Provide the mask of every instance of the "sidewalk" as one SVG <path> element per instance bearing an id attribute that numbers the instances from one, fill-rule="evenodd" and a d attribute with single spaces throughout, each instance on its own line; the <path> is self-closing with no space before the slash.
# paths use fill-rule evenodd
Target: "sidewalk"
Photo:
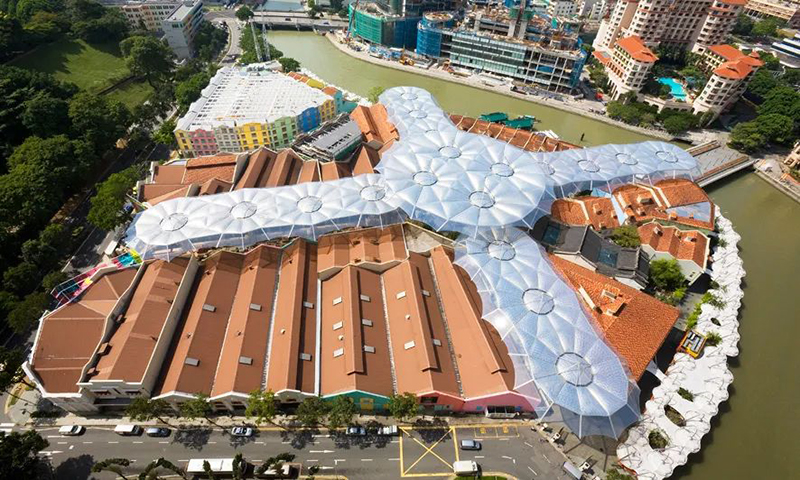
<path id="1" fill-rule="evenodd" d="M 774 159 L 770 158 L 766 158 L 757 162 L 755 166 L 755 170 L 758 176 L 762 178 L 779 190 L 787 195 L 799 203 L 800 203 L 800 183 L 781 179 L 784 174 L 781 163 Z"/>
<path id="2" fill-rule="evenodd" d="M 594 113 L 589 110 L 598 108 L 599 103 L 587 100 L 568 100 L 560 101 L 543 97 L 512 92 L 509 85 L 498 87 L 485 85 L 472 77 L 465 78 L 455 76 L 449 73 L 434 68 L 426 69 L 403 65 L 398 62 L 372 57 L 366 52 L 357 52 L 338 42 L 335 35 L 330 33 L 325 36 L 340 51 L 355 58 L 377 65 L 422 75 L 450 82 L 481 89 L 549 107 L 569 112 L 642 134 L 668 141 L 674 140 L 673 136 L 665 132 L 653 130 L 631 125 L 612 119 L 600 114 Z"/>

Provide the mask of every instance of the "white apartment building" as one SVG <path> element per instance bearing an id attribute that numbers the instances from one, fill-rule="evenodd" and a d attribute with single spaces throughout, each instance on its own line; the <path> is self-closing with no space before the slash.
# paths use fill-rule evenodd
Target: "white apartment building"
<path id="1" fill-rule="evenodd" d="M 142 27 L 150 31 L 162 31 L 162 21 L 170 16 L 182 3 L 178 0 L 145 0 L 143 1 L 130 1 L 118 6 L 134 29 Z"/>
<path id="2" fill-rule="evenodd" d="M 734 26 L 736 17 L 744 5 L 745 0 L 618 0 L 607 19 L 603 20 L 593 45 L 596 50 L 609 51 L 619 38 L 634 36 L 640 37 L 646 46 L 654 48 L 662 44 L 690 49 L 697 53 L 701 53 L 710 45 L 723 42 Z"/>
<path id="3" fill-rule="evenodd" d="M 744 92 L 748 84 L 763 63 L 755 52 L 750 55 L 746 55 L 737 49 L 729 45 L 713 45 L 706 50 L 700 62 L 699 66 L 711 74 L 709 79 L 701 93 L 695 100 L 692 105 L 694 113 L 714 112 L 714 118 L 734 104 Z"/>
<path id="4" fill-rule="evenodd" d="M 639 37 L 632 36 L 617 40 L 611 55 L 598 51 L 594 52 L 595 57 L 604 65 L 611 84 L 611 95 L 614 100 L 629 92 L 639 92 L 644 85 L 649 71 L 658 59 Z"/>
<path id="5" fill-rule="evenodd" d="M 771 17 L 786 21 L 788 26 L 792 28 L 800 28 L 800 0 L 791 0 L 787 1 L 773 0 L 748 0 L 744 8 L 744 13 L 754 19 L 761 19 Z"/>
<path id="6" fill-rule="evenodd" d="M 573 0 L 550 0 L 547 8 L 547 12 L 550 16 L 561 17 L 572 16 L 578 13 L 578 4 Z"/>
<path id="7" fill-rule="evenodd" d="M 204 19 L 202 0 L 197 0 L 196 2 L 186 1 L 173 11 L 171 15 L 162 21 L 162 29 L 169 45 L 179 59 L 187 59 L 192 57 L 194 53 L 193 41 Z"/>

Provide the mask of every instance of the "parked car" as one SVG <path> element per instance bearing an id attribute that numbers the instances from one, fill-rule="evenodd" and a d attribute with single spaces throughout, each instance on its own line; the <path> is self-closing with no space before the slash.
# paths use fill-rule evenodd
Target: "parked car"
<path id="1" fill-rule="evenodd" d="M 399 434 L 398 426 L 394 425 L 388 425 L 386 426 L 382 426 L 377 429 L 377 434 L 383 436 L 395 436 Z"/>
<path id="2" fill-rule="evenodd" d="M 366 430 L 364 427 L 358 426 L 351 426 L 346 428 L 346 435 L 349 436 L 365 436 L 366 434 Z"/>
<path id="3" fill-rule="evenodd" d="M 148 427 L 145 431 L 146 435 L 150 437 L 167 437 L 170 435 L 171 431 L 169 428 L 163 427 Z"/>
<path id="4" fill-rule="evenodd" d="M 481 442 L 474 440 L 461 440 L 460 442 L 460 446 L 461 450 L 481 450 L 482 446 Z"/>
<path id="5" fill-rule="evenodd" d="M 122 424 L 115 427 L 114 432 L 119 435 L 126 436 L 136 436 L 141 435 L 142 431 L 141 427 L 137 425 Z"/>
<path id="6" fill-rule="evenodd" d="M 82 435 L 85 431 L 85 427 L 78 425 L 71 425 L 67 426 L 63 426 L 59 428 L 58 433 L 63 436 L 75 436 Z"/>
<path id="7" fill-rule="evenodd" d="M 250 427 L 242 426 L 238 426 L 231 429 L 231 435 L 235 437 L 252 437 L 254 434 L 254 429 Z"/>

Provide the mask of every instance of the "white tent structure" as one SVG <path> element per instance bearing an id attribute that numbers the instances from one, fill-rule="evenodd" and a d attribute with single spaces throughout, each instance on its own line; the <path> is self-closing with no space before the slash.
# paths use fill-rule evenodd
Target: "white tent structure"
<path id="1" fill-rule="evenodd" d="M 734 378 L 727 364 L 728 357 L 738 355 L 738 322 L 737 317 L 742 297 L 741 282 L 745 273 L 738 253 L 737 244 L 740 238 L 733 229 L 730 221 L 718 214 L 717 221 L 721 238 L 725 240 L 714 252 L 711 277 L 720 286 L 709 291 L 720 300 L 720 306 L 704 304 L 696 329 L 705 334 L 713 332 L 720 335 L 722 341 L 716 346 L 707 345 L 699 358 L 695 359 L 684 353 L 677 353 L 661 384 L 654 389 L 652 397 L 646 404 L 646 410 L 641 422 L 630 430 L 627 440 L 618 446 L 617 455 L 621 464 L 637 473 L 639 479 L 660 480 L 673 474 L 674 469 L 686 463 L 689 455 L 700 451 L 702 438 L 711 428 L 711 421 L 719 412 L 719 405 L 729 398 L 728 388 Z M 647 436 L 654 429 L 658 429 L 668 437 L 669 445 L 662 449 L 651 449 Z M 675 410 L 683 417 L 684 425 L 679 427 L 667 417 L 665 410 L 667 406 Z M 678 390 L 691 393 L 691 400 L 681 397 Z"/>
<path id="2" fill-rule="evenodd" d="M 380 95 L 391 122 L 396 126 L 401 137 L 383 154 L 375 174 L 267 189 L 245 189 L 222 194 L 165 201 L 139 214 L 127 232 L 126 243 L 144 258 L 169 258 L 200 248 L 234 246 L 243 248 L 265 240 L 283 237 L 301 237 L 313 240 L 326 233 L 350 227 L 384 226 L 411 218 L 426 223 L 434 229 L 460 232 L 456 262 L 471 274 L 483 299 L 484 315 L 502 334 L 516 366 L 515 388 L 524 395 L 543 399 L 539 414 L 565 422 L 578 436 L 603 435 L 618 437 L 625 428 L 639 418 L 638 390 L 624 363 L 604 341 L 572 288 L 554 271 L 540 248 L 530 237 L 514 227 L 528 228 L 549 211 L 553 200 L 571 193 L 598 188 L 608 190 L 631 181 L 650 183 L 666 178 L 692 178 L 698 167 L 694 158 L 678 147 L 661 142 L 605 146 L 545 154 L 528 152 L 489 137 L 459 131 L 427 91 L 411 87 L 395 87 Z"/>

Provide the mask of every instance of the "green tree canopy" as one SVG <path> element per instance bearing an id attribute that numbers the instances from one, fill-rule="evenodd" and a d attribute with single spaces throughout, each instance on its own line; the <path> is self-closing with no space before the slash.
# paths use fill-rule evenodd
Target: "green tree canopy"
<path id="1" fill-rule="evenodd" d="M 800 119 L 800 94 L 791 87 L 783 85 L 773 89 L 764 97 L 764 102 L 758 108 L 759 115 L 765 115 L 774 113 L 783 115 L 795 119 Z"/>
<path id="2" fill-rule="evenodd" d="M 92 467 L 92 472 L 97 473 L 108 471 L 112 472 L 119 476 L 124 480 L 128 479 L 127 478 L 124 473 L 124 467 L 129 467 L 131 463 L 130 459 L 120 458 L 111 458 L 95 463 Z"/>
<path id="3" fill-rule="evenodd" d="M 328 404 L 319 397 L 307 397 L 301 402 L 296 411 L 297 420 L 303 425 L 308 426 L 314 426 L 319 424 L 324 418 L 328 411 Z"/>
<path id="4" fill-rule="evenodd" d="M 672 112 L 663 119 L 663 126 L 668 133 L 675 135 L 683 133 L 697 126 L 698 122 L 698 118 L 690 112 Z"/>
<path id="5" fill-rule="evenodd" d="M 752 35 L 760 37 L 773 37 L 777 35 L 777 30 L 785 25 L 785 22 L 776 18 L 769 17 L 756 22 L 753 26 L 751 30 Z"/>
<path id="6" fill-rule="evenodd" d="M 772 114 L 759 115 L 756 121 L 757 129 L 768 142 L 791 145 L 795 139 L 794 128 L 794 124 L 793 119 L 778 113 L 770 113 Z"/>
<path id="7" fill-rule="evenodd" d="M 779 85 L 778 81 L 767 69 L 760 69 L 755 74 L 747 87 L 747 92 L 755 95 L 761 98 L 765 97 L 770 91 Z"/>
<path id="8" fill-rule="evenodd" d="M 145 397 L 135 397 L 125 409 L 125 414 L 135 421 L 148 421 L 154 418 L 164 421 L 161 419 L 171 411 L 169 404 L 165 401 L 161 399 L 153 399 Z"/>
<path id="9" fill-rule="evenodd" d="M 611 235 L 611 240 L 618 245 L 628 248 L 634 248 L 639 246 L 641 242 L 636 225 L 624 225 L 614 229 Z"/>
<path id="10" fill-rule="evenodd" d="M 6 290 L 21 296 L 35 290 L 39 283 L 40 279 L 40 270 L 36 265 L 24 261 L 6 270 L 3 274 L 3 285 Z"/>
<path id="11" fill-rule="evenodd" d="M 389 397 L 387 408 L 394 418 L 400 421 L 404 421 L 417 414 L 419 407 L 416 395 L 409 392 L 405 392 L 401 394 L 394 394 Z"/>
<path id="12" fill-rule="evenodd" d="M 145 78 L 149 84 L 155 88 L 156 83 L 169 77 L 173 67 L 172 52 L 168 46 L 153 36 L 134 36 L 125 39 L 120 44 L 120 48 L 125 58 L 125 62 L 132 74 Z"/>
<path id="13" fill-rule="evenodd" d="M 195 74 L 185 80 L 177 84 L 175 91 L 175 96 L 181 111 L 187 111 L 190 105 L 200 97 L 202 91 L 208 84 L 211 77 L 207 72 L 203 71 Z"/>
<path id="14" fill-rule="evenodd" d="M 207 419 L 212 413 L 212 407 L 208 400 L 209 396 L 203 393 L 197 393 L 194 397 L 181 403 L 179 409 L 181 418 L 192 420 L 199 418 L 203 418 Z"/>
<path id="15" fill-rule="evenodd" d="M 128 21 L 120 9 L 113 8 L 111 9 L 106 9 L 102 15 L 98 18 L 83 19 L 76 21 L 72 24 L 72 30 L 74 34 L 90 43 L 100 43 L 117 42 L 128 36 L 130 29 Z"/>
<path id="16" fill-rule="evenodd" d="M 682 287 L 686 280 L 680 269 L 678 262 L 674 259 L 658 259 L 651 262 L 649 271 L 650 279 L 654 286 L 658 289 L 668 291 L 672 291 Z"/>
<path id="17" fill-rule="evenodd" d="M 339 395 L 331 402 L 328 417 L 328 427 L 332 429 L 340 428 L 351 423 L 358 410 L 352 398 L 344 395 Z"/>
<path id="18" fill-rule="evenodd" d="M 245 412 L 245 417 L 255 417 L 255 421 L 258 425 L 264 422 L 272 422 L 277 412 L 277 402 L 272 391 L 253 390 L 249 395 Z"/>
<path id="19" fill-rule="evenodd" d="M 20 348 L 7 348 L 0 345 L 0 393 L 8 392 L 12 387 L 20 383 L 31 386 L 27 381 L 22 366 L 26 359 L 25 352 Z"/>
<path id="20" fill-rule="evenodd" d="M 757 121 L 745 122 L 735 125 L 731 132 L 729 139 L 728 146 L 734 149 L 747 153 L 752 153 L 760 149 L 766 144 L 766 140 L 759 127 Z"/>
<path id="21" fill-rule="evenodd" d="M 278 60 L 281 65 L 284 72 L 294 72 L 298 71 L 301 67 L 300 63 L 296 60 L 292 58 L 288 57 L 282 57 L 278 59 Z"/>
<path id="22" fill-rule="evenodd" d="M 17 303 L 14 309 L 7 315 L 7 323 L 16 333 L 21 334 L 26 333 L 38 320 L 44 312 L 45 309 L 50 305 L 51 299 L 47 293 L 36 292 L 28 295 L 21 301 Z"/>
<path id="23" fill-rule="evenodd" d="M 10 433 L 0 432 L 0 478 L 13 479 L 40 478 L 38 469 L 40 460 L 39 453 L 49 446 L 49 442 L 43 438 L 35 430 L 30 430 L 23 433 L 14 432 Z"/>
<path id="24" fill-rule="evenodd" d="M 382 86 L 373 86 L 369 91 L 367 98 L 369 102 L 374 103 L 378 103 L 380 95 L 387 89 Z"/>
<path id="25" fill-rule="evenodd" d="M 87 219 L 94 225 L 104 230 L 110 231 L 126 221 L 131 216 L 122 209 L 127 201 L 126 195 L 130 192 L 140 177 L 139 166 L 132 166 L 120 172 L 110 175 L 107 180 L 98 185 L 96 195 L 91 198 L 91 207 Z"/>
<path id="26" fill-rule="evenodd" d="M 164 145 L 172 145 L 175 141 L 175 137 L 174 130 L 176 127 L 176 122 L 173 118 L 162 123 L 157 131 L 153 134 L 153 139 L 157 142 Z"/>
<path id="27" fill-rule="evenodd" d="M 65 133 L 69 130 L 68 102 L 62 98 L 54 97 L 48 92 L 44 91 L 39 91 L 31 98 L 24 102 L 24 108 L 21 118 L 23 125 L 33 133 L 47 136 Z"/>
<path id="28" fill-rule="evenodd" d="M 63 250 L 68 241 L 69 235 L 69 231 L 64 225 L 53 223 L 48 225 L 40 233 L 38 237 L 25 241 L 22 246 L 22 256 L 25 262 L 35 265 L 43 271 L 49 270 L 55 267 L 58 260 L 63 254 Z"/>
<path id="29" fill-rule="evenodd" d="M 85 139 L 95 150 L 98 154 L 102 154 L 114 146 L 117 140 L 124 136 L 132 120 L 131 114 L 125 105 L 117 101 L 109 100 L 103 96 L 91 94 L 87 92 L 76 95 L 70 102 L 69 113 L 72 124 L 73 136 Z"/>
<path id="30" fill-rule="evenodd" d="M 235 14 L 237 18 L 241 21 L 246 21 L 253 17 L 255 13 L 246 5 L 244 5 L 238 9 Z"/>
<path id="31" fill-rule="evenodd" d="M 737 17 L 737 19 L 732 32 L 737 35 L 749 36 L 750 35 L 755 22 L 748 16 L 744 14 L 740 13 Z"/>

